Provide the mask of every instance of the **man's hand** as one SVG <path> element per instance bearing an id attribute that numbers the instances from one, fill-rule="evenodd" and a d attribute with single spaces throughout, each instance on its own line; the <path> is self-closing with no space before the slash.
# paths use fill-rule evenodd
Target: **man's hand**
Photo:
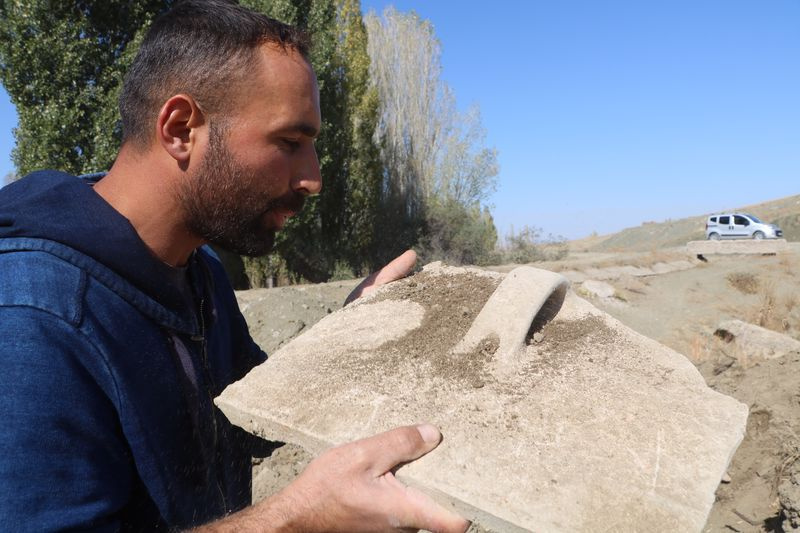
<path id="1" fill-rule="evenodd" d="M 400 279 L 408 275 L 415 265 L 417 258 L 416 253 L 412 250 L 408 250 L 378 271 L 373 273 L 362 281 L 350 294 L 346 299 L 344 305 L 347 305 L 359 297 L 367 294 L 381 285 Z"/>
<path id="2" fill-rule="evenodd" d="M 437 504 L 427 496 L 397 480 L 392 471 L 397 466 L 416 459 L 434 449 L 441 440 L 441 435 L 435 427 L 426 424 L 398 428 L 378 435 L 328 450 L 310 464 L 306 470 L 288 487 L 265 503 L 283 509 L 287 531 L 362 532 L 384 532 L 425 529 L 433 532 L 462 533 L 470 526 L 468 522 Z"/>
<path id="3" fill-rule="evenodd" d="M 434 449 L 441 442 L 441 434 L 434 426 L 424 425 L 402 427 L 371 437 L 330 449 L 315 459 L 297 479 L 280 492 L 268 499 L 223 519 L 192 530 L 195 533 L 226 533 L 253 532 L 284 533 L 325 533 L 406 532 L 424 529 L 437 533 L 464 533 L 469 526 L 469 522 L 440 506 L 424 494 L 399 482 L 392 472 L 396 467 L 419 458 Z"/>

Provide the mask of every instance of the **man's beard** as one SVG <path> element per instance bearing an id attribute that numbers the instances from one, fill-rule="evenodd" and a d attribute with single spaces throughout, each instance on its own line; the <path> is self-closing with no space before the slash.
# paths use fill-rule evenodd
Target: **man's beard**
<path id="1" fill-rule="evenodd" d="M 196 175 L 182 185 L 179 192 L 179 198 L 185 214 L 188 229 L 205 240 L 235 253 L 254 257 L 263 255 L 271 251 L 274 245 L 276 229 L 267 227 L 265 223 L 265 214 L 276 207 L 299 213 L 304 203 L 304 195 L 292 191 L 279 198 L 273 198 L 268 192 L 250 189 L 251 185 L 270 178 L 256 176 L 237 162 L 225 144 L 225 129 L 211 125 L 209 135 L 209 148 L 203 162 Z"/>

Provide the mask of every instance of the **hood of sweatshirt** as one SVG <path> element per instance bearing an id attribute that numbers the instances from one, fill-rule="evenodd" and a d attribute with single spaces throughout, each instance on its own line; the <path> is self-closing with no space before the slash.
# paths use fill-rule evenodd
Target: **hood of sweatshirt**
<path id="1" fill-rule="evenodd" d="M 94 191 L 92 185 L 101 178 L 102 174 L 80 177 L 56 171 L 37 171 L 0 189 L 0 241 L 5 251 L 16 249 L 40 249 L 54 254 L 87 270 L 101 281 L 111 282 L 118 294 L 166 326 L 193 334 L 197 329 L 197 320 L 193 309 L 187 308 L 185 295 L 175 282 L 175 269 L 164 263 L 153 254 L 141 239 L 131 223 Z M 193 257 L 188 268 L 196 268 L 197 257 Z M 47 246 L 37 248 L 36 242 L 47 241 Z"/>

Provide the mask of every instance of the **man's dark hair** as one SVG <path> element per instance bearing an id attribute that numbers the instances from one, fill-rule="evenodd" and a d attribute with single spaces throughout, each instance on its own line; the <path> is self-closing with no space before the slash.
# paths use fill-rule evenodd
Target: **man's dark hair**
<path id="1" fill-rule="evenodd" d="M 226 0 L 185 0 L 179 2 L 170 10 L 155 20 L 144 39 L 136 57 L 126 76 L 120 98 L 120 107 L 124 141 L 130 140 L 143 148 L 149 142 L 153 124 L 163 103 L 172 95 L 182 93 L 192 96 L 205 113 L 216 114 L 237 95 L 235 90 L 250 74 L 258 59 L 257 51 L 261 45 L 271 43 L 285 50 L 294 49 L 308 60 L 309 41 L 307 35 L 302 31 Z"/>

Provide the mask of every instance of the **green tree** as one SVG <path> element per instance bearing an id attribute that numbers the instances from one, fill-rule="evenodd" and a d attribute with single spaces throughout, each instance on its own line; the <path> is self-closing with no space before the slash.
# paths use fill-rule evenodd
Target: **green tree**
<path id="1" fill-rule="evenodd" d="M 565 237 L 549 235 L 546 239 L 542 237 L 542 229 L 525 225 L 520 231 L 516 232 L 512 229 L 506 236 L 502 245 L 498 247 L 498 256 L 501 262 L 521 264 L 543 261 L 562 259 L 568 255 L 568 247 Z"/>
<path id="2" fill-rule="evenodd" d="M 82 173 L 108 169 L 116 155 L 121 137 L 117 106 L 118 95 L 124 73 L 132 60 L 144 31 L 156 14 L 170 6 L 170 0 L 87 0 L 72 2 L 45 0 L 6 0 L 0 4 L 0 78 L 18 111 L 19 123 L 15 131 L 16 145 L 11 155 L 20 175 L 42 168 L 56 168 L 74 173 Z"/>
<path id="3" fill-rule="evenodd" d="M 346 219 L 345 230 L 340 239 L 346 253 L 344 258 L 354 273 L 363 274 L 384 264 L 402 250 L 387 250 L 386 241 L 388 237 L 377 232 L 380 206 L 382 172 L 379 149 L 373 138 L 377 124 L 379 103 L 377 90 L 370 81 L 370 61 L 367 49 L 367 33 L 361 14 L 360 2 L 356 0 L 338 0 L 339 53 L 344 66 L 344 83 L 346 96 L 345 126 L 349 142 L 344 165 L 347 174 L 345 192 Z"/>
<path id="4" fill-rule="evenodd" d="M 500 256 L 495 249 L 497 240 L 497 233 L 489 210 L 476 204 L 466 206 L 451 198 L 440 200 L 435 198 L 427 205 L 427 227 L 418 244 L 418 250 L 422 262 L 441 260 L 451 264 L 459 264 L 486 265 L 499 263 Z"/>
<path id="5" fill-rule="evenodd" d="M 498 170 L 496 150 L 484 147 L 484 134 L 477 106 L 463 114 L 457 110 L 454 94 L 441 78 L 440 47 L 432 25 L 414 13 L 402 13 L 389 6 L 380 17 L 372 12 L 365 19 L 369 37 L 368 50 L 371 61 L 371 77 L 379 95 L 380 108 L 376 134 L 380 141 L 383 170 L 382 203 L 386 216 L 382 217 L 383 231 L 401 235 L 405 242 L 418 243 L 424 259 L 442 259 L 458 263 L 486 262 L 493 252 L 496 240 L 496 231 L 484 204 L 494 189 Z"/>

